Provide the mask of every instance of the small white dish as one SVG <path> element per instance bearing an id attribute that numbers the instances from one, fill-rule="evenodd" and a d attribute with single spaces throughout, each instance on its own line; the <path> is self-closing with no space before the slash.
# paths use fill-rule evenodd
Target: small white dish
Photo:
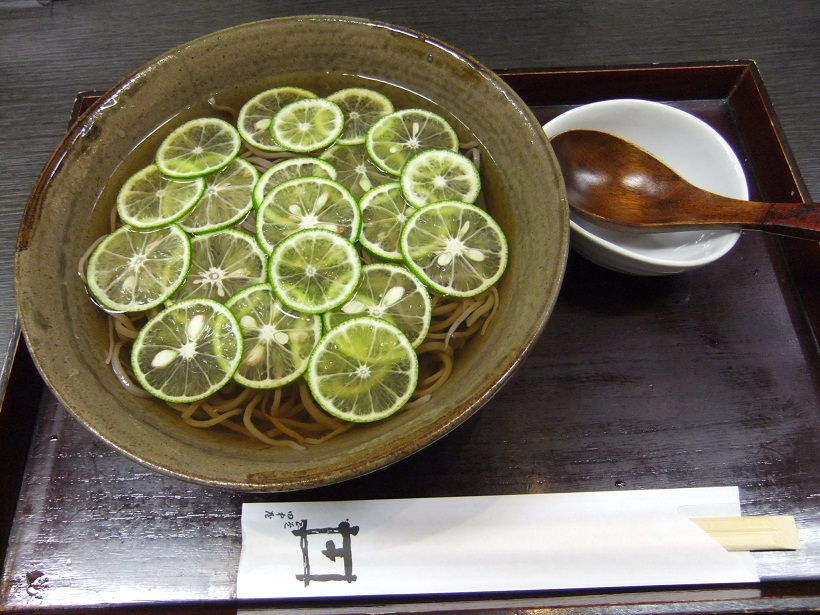
<path id="1" fill-rule="evenodd" d="M 572 109 L 545 124 L 543 128 L 549 138 L 573 129 L 587 129 L 603 131 L 623 138 L 651 153 L 692 184 L 723 196 L 747 200 L 749 195 L 746 179 L 738 157 L 721 135 L 703 121 L 682 110 L 660 103 L 635 99 L 617 99 L 593 103 Z M 693 231 L 662 233 L 633 233 L 608 230 L 570 213 L 571 246 L 590 261 L 617 272 L 644 276 L 673 274 L 699 268 L 723 256 L 736 244 L 740 231 Z"/>

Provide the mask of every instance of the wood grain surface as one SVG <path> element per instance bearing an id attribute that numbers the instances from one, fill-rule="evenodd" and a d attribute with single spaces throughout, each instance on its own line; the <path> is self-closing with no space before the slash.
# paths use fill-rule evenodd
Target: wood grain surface
<path id="1" fill-rule="evenodd" d="M 470 599 L 480 609 L 540 608 L 545 606 L 648 601 L 691 601 L 689 613 L 767 607 L 777 609 L 820 605 L 818 597 L 799 599 L 788 592 L 793 583 L 803 592 L 817 583 L 820 566 L 820 511 L 815 504 L 820 484 L 818 376 L 806 362 L 806 349 L 794 326 L 786 300 L 776 292 L 781 272 L 775 246 L 761 235 L 749 235 L 726 257 L 725 270 L 710 269 L 695 285 L 684 277 L 636 278 L 607 272 L 574 255 L 570 260 L 567 282 L 547 331 L 511 382 L 466 424 L 418 454 L 381 471 L 339 485 L 295 493 L 253 495 L 216 491 L 159 475 L 119 455 L 86 431 L 48 394 L 43 401 L 2 579 L 2 597 L 9 609 L 64 608 L 66 613 L 108 605 L 176 605 L 183 614 L 199 603 L 232 605 L 241 540 L 239 521 L 242 503 L 452 496 L 739 485 L 744 515 L 794 515 L 803 545 L 802 550 L 754 553 L 764 592 L 773 594 L 770 600 L 733 602 L 730 588 L 723 589 L 720 602 L 698 604 L 702 589 L 664 593 L 620 592 L 598 596 L 541 594 L 502 596 L 439 597 L 443 613 Z M 377 612 L 396 612 L 407 606 L 387 598 Z M 16 411 L 37 412 L 36 400 Z M 315 602 L 300 605 L 311 612 L 323 605 Z M 635 613 L 668 609 L 658 605 Z"/>

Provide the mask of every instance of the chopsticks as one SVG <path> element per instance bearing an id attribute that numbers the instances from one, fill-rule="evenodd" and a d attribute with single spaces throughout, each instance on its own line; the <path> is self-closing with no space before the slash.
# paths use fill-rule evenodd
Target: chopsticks
<path id="1" fill-rule="evenodd" d="M 792 550 L 801 549 L 801 544 L 793 516 L 756 516 L 697 518 L 690 519 L 729 551 L 751 551 Z"/>

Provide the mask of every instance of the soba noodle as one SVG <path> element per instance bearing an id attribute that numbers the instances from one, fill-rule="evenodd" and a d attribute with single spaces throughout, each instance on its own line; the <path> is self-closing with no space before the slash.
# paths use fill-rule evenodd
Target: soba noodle
<path id="1" fill-rule="evenodd" d="M 188 404 L 168 403 L 187 425 L 203 429 L 220 426 L 256 439 L 265 444 L 300 449 L 323 442 L 351 428 L 353 424 L 342 422 L 328 415 L 317 406 L 303 380 L 299 379 L 294 383 L 276 389 L 258 390 L 231 383 L 207 399 Z M 425 404 L 447 381 L 452 373 L 456 352 L 472 337 L 479 336 L 498 306 L 497 289 L 492 288 L 479 297 L 466 300 L 455 300 L 438 296 L 434 298 L 433 319 L 428 336 L 417 348 L 420 370 L 417 388 L 405 408 L 409 409 Z M 130 347 L 139 329 L 147 320 L 147 315 L 109 314 L 109 348 L 106 360 L 128 393 L 144 397 L 151 397 L 137 383 L 130 366 Z"/>
<path id="2" fill-rule="evenodd" d="M 337 420 L 319 409 L 302 378 L 293 383 L 276 389 L 252 389 L 232 382 L 210 397 L 191 404 L 168 403 L 186 424 L 201 429 L 220 428 L 232 430 L 270 446 L 301 449 L 324 442 L 352 428 L 354 424 Z M 462 300 L 433 295 L 432 324 L 426 338 L 416 349 L 419 359 L 419 378 L 417 387 L 405 410 L 426 404 L 447 381 L 452 373 L 456 352 L 466 344 L 470 338 L 483 334 L 499 304 L 498 292 L 494 287 L 476 297 Z M 138 314 L 108 314 L 109 348 L 105 359 L 126 391 L 139 397 L 152 397 L 138 385 L 130 364 L 131 346 L 140 329 L 151 316 L 158 313 L 158 309 Z M 262 152 L 243 144 L 242 156 L 263 172 L 282 159 L 298 155 L 285 152 Z M 80 259 L 78 270 L 84 280 L 87 259 L 101 239 L 90 246 Z M 211 98 L 209 103 L 213 109 L 236 119 L 236 112 L 232 108 L 219 105 Z M 479 151 L 477 142 L 461 146 L 474 161 L 479 162 Z M 112 208 L 110 224 L 113 232 L 119 225 L 116 208 Z M 368 253 L 361 251 L 362 261 L 367 262 L 374 260 Z"/>

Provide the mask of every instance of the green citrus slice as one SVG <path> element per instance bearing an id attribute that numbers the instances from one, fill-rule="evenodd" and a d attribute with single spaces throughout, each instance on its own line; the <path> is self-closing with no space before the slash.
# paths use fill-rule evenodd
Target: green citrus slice
<path id="1" fill-rule="evenodd" d="M 251 235 L 235 229 L 227 229 L 196 236 L 191 241 L 192 256 L 190 270 L 184 283 L 172 297 L 173 302 L 191 298 L 209 298 L 222 303 L 244 288 L 264 281 L 266 277 L 266 257 Z"/>
<path id="2" fill-rule="evenodd" d="M 250 146 L 263 151 L 274 152 L 284 150 L 273 138 L 270 130 L 273 117 L 281 108 L 295 101 L 307 98 L 316 98 L 315 94 L 307 90 L 291 86 L 284 86 L 270 89 L 262 92 L 249 99 L 240 109 L 237 119 L 237 128 L 241 136 Z"/>
<path id="3" fill-rule="evenodd" d="M 323 149 L 334 142 L 342 132 L 344 125 L 344 117 L 341 109 L 334 103 L 322 98 L 307 98 L 289 104 L 278 111 L 274 117 L 271 126 L 271 133 L 275 141 L 289 151 L 305 153 Z"/>
<path id="4" fill-rule="evenodd" d="M 160 229 L 142 231 L 121 227 L 104 238 L 94 250 L 87 261 L 86 280 L 89 291 L 97 302 L 106 309 L 118 312 L 139 312 L 158 306 L 174 293 L 183 282 L 191 266 L 192 252 L 190 239 L 178 225 L 171 225 Z"/>
<path id="5" fill-rule="evenodd" d="M 163 140 L 156 153 L 156 163 L 161 172 L 170 178 L 187 179 L 203 176 L 217 171 L 225 167 L 238 153 L 241 146 L 241 141 L 238 131 L 226 121 L 216 118 L 205 117 L 188 121 L 174 130 Z"/>
<path id="6" fill-rule="evenodd" d="M 241 359 L 243 344 L 239 325 L 232 313 L 224 306 L 209 299 L 193 299 L 177 303 L 161 312 L 146 323 L 140 331 L 132 348 L 131 362 L 137 380 L 144 389 L 156 397 L 172 403 L 187 403 L 202 399 L 217 391 L 231 379 Z"/>
<path id="7" fill-rule="evenodd" d="M 311 356 L 306 374 L 306 381 L 315 400 L 326 412 L 340 419 L 353 422 L 370 422 L 386 418 L 402 408 L 415 390 L 418 378 L 418 360 L 414 349 L 401 331 L 385 321 L 369 317 L 360 317 L 344 322 L 324 335 Z"/>
<path id="8" fill-rule="evenodd" d="M 321 228 L 338 233 L 353 243 L 358 238 L 361 227 L 361 214 L 355 198 L 341 185 L 330 179 L 315 177 L 306 177 L 289 180 L 275 187 L 267 196 L 258 209 L 256 219 L 257 239 L 264 250 L 270 253 L 278 242 L 297 231 L 310 228 Z"/>
<path id="9" fill-rule="evenodd" d="M 288 236 L 277 244 L 269 258 L 269 280 L 278 299 L 289 308 L 312 314 L 318 314 L 338 307 L 349 300 L 357 288 L 361 275 L 361 261 L 354 245 L 336 232 L 315 228 L 300 231 Z"/>
<path id="10" fill-rule="evenodd" d="M 233 380 L 252 388 L 273 388 L 285 385 L 299 377 L 306 369 L 308 359 L 321 335 L 321 319 L 315 315 L 302 314 L 291 309 L 285 309 L 275 297 L 269 284 L 264 283 L 250 287 L 233 296 L 225 305 L 232 311 L 240 325 L 244 343 L 244 351 Z"/>
<path id="11" fill-rule="evenodd" d="M 454 200 L 472 204 L 478 196 L 481 186 L 479 172 L 472 160 L 462 154 L 449 150 L 433 149 L 424 151 L 410 158 L 402 169 L 400 180 L 403 194 L 408 203 L 417 208 L 438 202 Z"/>
<path id="12" fill-rule="evenodd" d="M 426 288 L 416 276 L 403 266 L 395 264 L 372 264 L 363 267 L 361 281 L 358 288 L 352 298 L 342 306 L 323 315 L 323 323 L 329 329 L 355 317 L 369 316 L 387 321 L 401 330 L 407 337 L 413 347 L 417 347 L 426 337 L 431 321 L 432 304 L 430 296 Z"/>
<path id="13" fill-rule="evenodd" d="M 395 181 L 394 177 L 385 173 L 373 163 L 363 145 L 340 145 L 334 144 L 321 155 L 321 159 L 333 165 L 337 172 L 336 180 L 347 188 L 356 199 L 360 199 L 363 194 L 374 187 L 382 184 Z"/>
<path id="14" fill-rule="evenodd" d="M 347 88 L 333 93 L 326 98 L 335 103 L 342 109 L 345 120 L 345 125 L 343 131 L 338 140 L 339 143 L 348 145 L 355 144 L 364 144 L 365 136 L 370 127 L 380 118 L 394 111 L 394 107 L 389 98 L 379 92 L 365 88 Z"/>
<path id="15" fill-rule="evenodd" d="M 319 158 L 307 157 L 287 158 L 275 164 L 261 174 L 254 189 L 253 195 L 255 206 L 259 206 L 270 191 L 276 186 L 288 180 L 303 177 L 323 177 L 336 180 L 337 170 L 329 163 Z"/>
<path id="16" fill-rule="evenodd" d="M 362 228 L 359 238 L 359 243 L 367 250 L 374 255 L 387 260 L 396 261 L 403 261 L 399 246 L 399 241 L 402 228 L 407 219 L 415 210 L 404 201 L 399 182 L 394 182 L 376 187 L 362 196 L 359 202 L 362 220 Z"/>
<path id="17" fill-rule="evenodd" d="M 116 206 L 118 214 L 123 223 L 135 229 L 152 229 L 167 225 L 178 220 L 189 212 L 199 201 L 205 190 L 205 182 L 201 177 L 190 180 L 175 180 L 164 176 L 154 163 L 133 174 L 124 184 L 117 195 Z"/>
<path id="18" fill-rule="evenodd" d="M 400 249 L 408 266 L 432 289 L 441 294 L 459 297 L 475 296 L 492 286 L 503 275 L 508 259 L 508 246 L 504 233 L 490 215 L 476 206 L 455 201 L 446 201 L 419 209 L 406 221 L 400 240 Z"/>
<path id="19" fill-rule="evenodd" d="M 206 186 L 203 196 L 192 210 L 179 221 L 180 226 L 188 232 L 194 234 L 201 234 L 230 226 L 243 219 L 253 206 L 252 194 L 259 175 L 257 170 L 252 164 L 241 158 L 235 158 L 223 169 L 204 178 Z"/>
<path id="20" fill-rule="evenodd" d="M 437 114 L 421 109 L 404 109 L 382 117 L 371 127 L 366 136 L 365 145 L 371 158 L 382 170 L 397 176 L 408 159 L 413 155 L 423 150 L 435 148 L 457 151 L 459 142 L 456 133 L 446 120 Z"/>

